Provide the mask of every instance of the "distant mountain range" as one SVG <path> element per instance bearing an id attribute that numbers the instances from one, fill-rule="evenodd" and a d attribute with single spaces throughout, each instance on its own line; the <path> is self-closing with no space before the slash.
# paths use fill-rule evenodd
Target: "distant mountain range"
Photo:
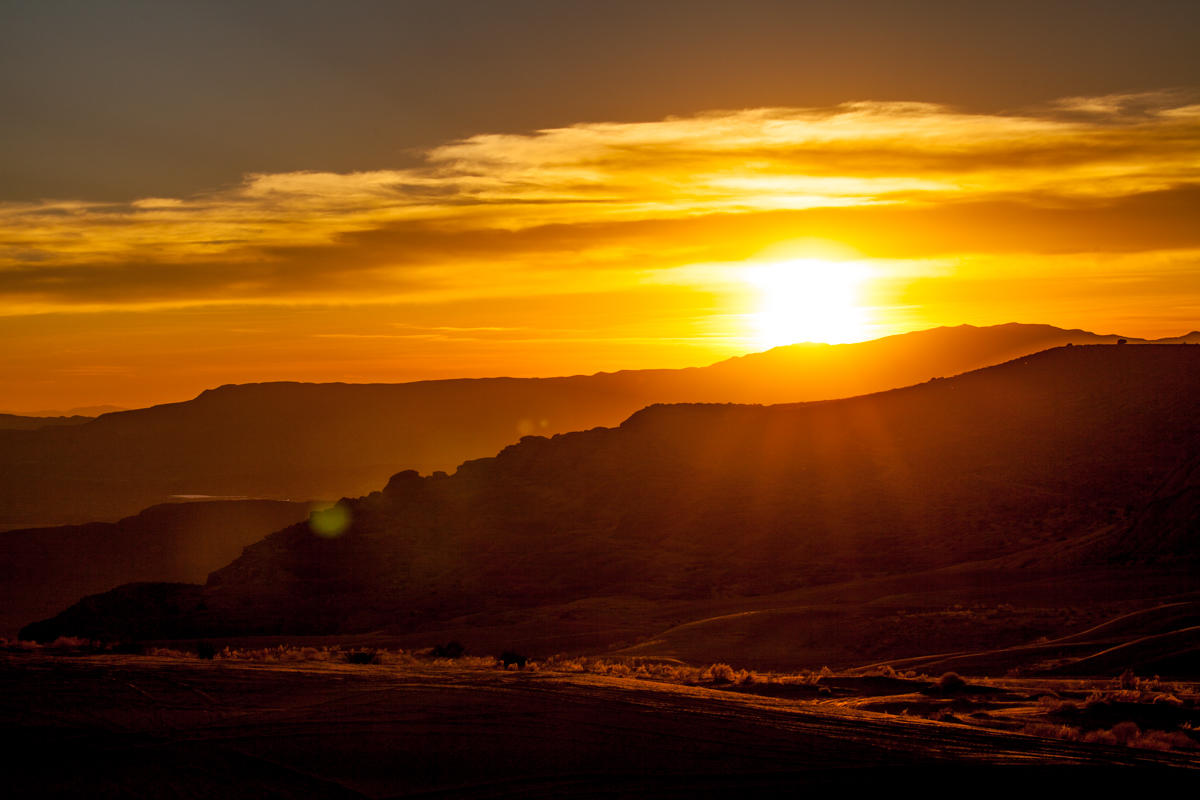
<path id="1" fill-rule="evenodd" d="M 940 328 L 848 345 L 791 345 L 698 368 L 671 370 L 639 370 L 543 379 L 490 378 L 365 385 L 278 383 L 225 386 L 205 392 L 189 401 L 109 414 L 77 424 L 20 420 L 6 426 L 0 418 L 0 526 L 12 527 L 115 519 L 179 495 L 240 496 L 301 500 L 363 495 L 401 469 L 452 470 L 465 460 L 491 454 L 525 434 L 550 434 L 616 424 L 647 404 L 670 402 L 780 403 L 835 398 L 883 390 L 968 371 L 1055 346 L 1114 342 L 1119 338 L 1040 325 Z M 1193 333 L 1176 341 L 1200 341 L 1200 333 Z"/>
<path id="2" fill-rule="evenodd" d="M 78 415 L 68 416 L 32 416 L 5 414 L 0 414 L 0 430 L 36 430 L 42 428 L 69 425 L 77 425 L 91 421 L 94 417 Z"/>
<path id="3" fill-rule="evenodd" d="M 633 414 L 618 427 L 523 439 L 492 457 L 464 463 L 453 476 L 398 472 L 381 491 L 340 504 L 350 526 L 338 536 L 320 536 L 305 522 L 272 534 L 200 585 L 135 585 L 86 599 L 52 620 L 28 627 L 22 635 L 44 639 L 62 634 L 143 638 L 171 636 L 435 631 L 475 615 L 533 614 L 550 607 L 564 619 L 591 603 L 647 603 L 685 620 L 743 600 L 849 582 L 926 574 L 991 559 L 992 598 L 1005 596 L 1006 581 L 1039 571 L 1065 583 L 1085 569 L 1136 563 L 1183 566 L 1183 584 L 1196 584 L 1200 432 L 1200 346 L 1064 346 L 962 375 L 850 399 L 769 406 L 705 404 L 655 405 Z M 1132 578 L 1091 603 L 1158 591 Z M 629 624 L 636 612 L 614 613 L 596 622 L 613 630 Z M 954 340 L 954 330 L 925 333 L 928 341 Z M 1006 329 L 970 330 L 968 337 L 1000 336 Z M 746 360 L 711 367 L 732 371 Z"/>
<path id="4" fill-rule="evenodd" d="M 29 411 L 9 411 L 0 412 L 0 416 L 20 416 L 32 418 L 81 417 L 92 418 L 107 413 L 111 413 L 128 410 L 126 407 L 111 405 L 96 405 L 91 406 L 76 407 L 68 409 L 48 409 Z"/>

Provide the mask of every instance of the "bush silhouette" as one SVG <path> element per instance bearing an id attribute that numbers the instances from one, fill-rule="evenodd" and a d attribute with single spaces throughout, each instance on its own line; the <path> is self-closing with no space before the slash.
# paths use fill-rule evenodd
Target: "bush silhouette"
<path id="1" fill-rule="evenodd" d="M 348 652 L 345 657 L 347 662 L 351 664 L 359 664 L 364 665 L 377 663 L 378 659 L 378 652 L 373 649 L 361 649 Z"/>
<path id="2" fill-rule="evenodd" d="M 457 659 L 463 656 L 466 652 L 464 646 L 457 641 L 452 641 L 443 645 L 435 646 L 432 651 L 433 658 Z"/>
<path id="3" fill-rule="evenodd" d="M 936 685 L 939 690 L 944 693 L 956 693 L 966 690 L 966 681 L 955 672 L 945 672 L 937 681 Z"/>
<path id="4" fill-rule="evenodd" d="M 518 669 L 524 669 L 527 663 L 527 659 L 525 656 L 510 650 L 506 650 L 500 656 L 504 668 L 506 669 L 513 664 L 517 665 Z"/>
<path id="5" fill-rule="evenodd" d="M 195 646 L 197 657 L 206 660 L 214 660 L 217 650 L 216 646 L 212 642 L 206 641 L 198 641 Z"/>
<path id="6" fill-rule="evenodd" d="M 737 678 L 737 674 L 730 665 L 723 663 L 714 663 L 707 668 L 701 676 L 702 681 L 706 676 L 714 684 L 720 684 L 733 683 Z"/>

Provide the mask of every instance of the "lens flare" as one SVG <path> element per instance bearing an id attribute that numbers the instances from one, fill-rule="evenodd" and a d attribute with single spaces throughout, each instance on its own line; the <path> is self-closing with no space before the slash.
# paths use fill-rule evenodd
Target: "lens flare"
<path id="1" fill-rule="evenodd" d="M 325 508 L 312 511 L 309 520 L 309 527 L 314 533 L 323 538 L 335 538 L 343 534 L 351 523 L 351 514 L 347 507 L 339 503 Z"/>

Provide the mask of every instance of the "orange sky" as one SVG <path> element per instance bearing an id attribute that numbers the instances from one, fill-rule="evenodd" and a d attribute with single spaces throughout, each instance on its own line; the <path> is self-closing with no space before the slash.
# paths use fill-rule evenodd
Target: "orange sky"
<path id="1" fill-rule="evenodd" d="M 520 134 L 471 136 L 427 150 L 411 167 L 363 172 L 252 173 L 236 184 L 183 197 L 142 197 L 132 202 L 31 201 L 0 203 L 1 406 L 19 411 L 108 403 L 130 406 L 184 399 L 218 383 L 280 380 L 395 381 L 434 377 L 566 374 L 623 368 L 697 365 L 800 337 L 820 340 L 859 339 L 941 324 L 1037 322 L 1148 337 L 1182 334 L 1200 324 L 1200 105 L 1186 93 L 1167 91 L 1063 100 L 1007 113 L 970 112 L 926 103 L 860 102 L 824 108 L 757 108 L 634 122 L 590 122 Z M 812 324 L 784 324 L 791 308 Z"/>

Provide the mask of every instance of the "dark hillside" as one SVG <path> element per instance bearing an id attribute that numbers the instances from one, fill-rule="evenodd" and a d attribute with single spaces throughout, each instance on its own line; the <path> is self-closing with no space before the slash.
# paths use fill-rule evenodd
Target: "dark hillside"
<path id="1" fill-rule="evenodd" d="M 699 600 L 760 595 L 855 578 L 909 572 L 1009 554 L 1114 527 L 1133 508 L 1145 508 L 1200 447 L 1200 348 L 1186 345 L 1064 347 L 958 377 L 847 400 L 778 406 L 660 405 L 638 412 L 618 428 L 525 439 L 494 457 L 466 463 L 451 477 L 422 478 L 413 472 L 396 474 L 383 491 L 343 504 L 354 522 L 340 537 L 322 539 L 303 524 L 275 533 L 211 576 L 203 593 L 207 611 L 185 623 L 214 631 L 315 633 L 413 629 L 475 611 L 525 608 L 591 597 L 633 595 L 660 600 Z M 1191 542 L 1175 543 L 1185 557 Z"/>
<path id="2" fill-rule="evenodd" d="M 366 494 L 401 469 L 452 471 L 465 460 L 491 454 L 527 434 L 550 434 L 616 424 L 647 404 L 669 402 L 776 403 L 828 399 L 884 390 L 971 370 L 1058 345 L 1110 342 L 1117 338 L 1038 325 L 941 328 L 848 345 L 792 345 L 695 369 L 630 371 L 544 379 L 497 378 L 369 385 L 276 383 L 219 387 L 189 401 L 103 415 L 85 424 L 33 430 L 0 430 L 0 526 L 12 527 L 114 519 L 182 494 L 302 500 Z"/>

